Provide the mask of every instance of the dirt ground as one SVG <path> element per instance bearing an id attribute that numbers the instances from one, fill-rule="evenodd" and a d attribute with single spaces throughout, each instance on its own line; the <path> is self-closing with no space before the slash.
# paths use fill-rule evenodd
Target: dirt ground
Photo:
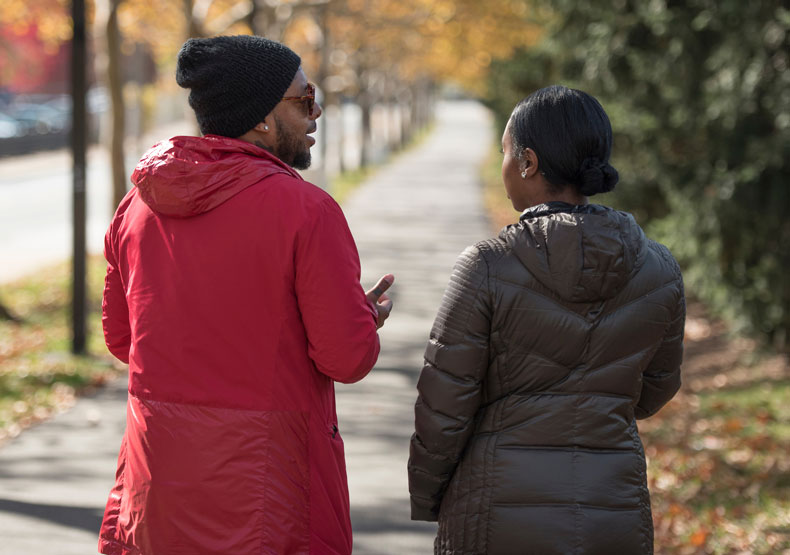
<path id="1" fill-rule="evenodd" d="M 730 336 L 725 322 L 711 318 L 700 302 L 692 301 L 688 303 L 685 333 L 683 370 L 684 380 L 682 391 L 698 393 L 704 391 L 725 388 L 735 388 L 761 380 L 766 382 L 779 381 L 790 379 L 790 365 L 785 355 L 760 353 L 756 342 L 752 339 Z"/>

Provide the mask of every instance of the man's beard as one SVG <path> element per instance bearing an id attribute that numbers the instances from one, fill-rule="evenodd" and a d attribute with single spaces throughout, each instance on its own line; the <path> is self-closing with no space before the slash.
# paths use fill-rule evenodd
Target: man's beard
<path id="1" fill-rule="evenodd" d="M 275 120 L 278 131 L 278 137 L 275 154 L 285 163 L 296 169 L 303 170 L 307 169 L 311 164 L 311 155 L 310 148 L 305 145 L 296 134 L 287 127 L 282 124 L 281 120 L 275 116 Z"/>

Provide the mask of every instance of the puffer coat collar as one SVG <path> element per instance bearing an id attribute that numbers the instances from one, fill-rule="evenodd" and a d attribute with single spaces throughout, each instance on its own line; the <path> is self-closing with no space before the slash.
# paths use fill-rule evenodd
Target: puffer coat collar
<path id="1" fill-rule="evenodd" d="M 136 167 L 131 178 L 143 201 L 158 214 L 172 217 L 187 218 L 210 211 L 248 187 L 273 174 L 284 174 L 301 179 L 298 173 L 266 150 L 243 140 L 213 135 L 207 135 L 202 137 L 177 136 L 154 145 L 142 158 Z"/>
<path id="2" fill-rule="evenodd" d="M 526 209 L 517 223 L 508 226 L 501 231 L 500 236 L 513 250 L 519 260 L 541 284 L 554 291 L 562 299 L 569 302 L 588 302 L 613 298 L 644 263 L 648 240 L 631 215 L 600 205 L 573 205 L 562 202 L 551 202 Z"/>

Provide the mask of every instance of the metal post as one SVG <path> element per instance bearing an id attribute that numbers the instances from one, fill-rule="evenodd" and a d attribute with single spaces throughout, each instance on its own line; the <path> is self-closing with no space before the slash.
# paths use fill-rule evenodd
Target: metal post
<path id="1" fill-rule="evenodd" d="M 71 61 L 72 122 L 71 133 L 71 141 L 73 160 L 73 246 L 72 317 L 72 352 L 76 354 L 84 354 L 86 345 L 86 310 L 87 306 L 86 291 L 86 183 L 87 112 L 86 107 L 87 75 L 86 68 L 87 58 L 85 0 L 72 0 L 72 9 L 73 31 Z"/>

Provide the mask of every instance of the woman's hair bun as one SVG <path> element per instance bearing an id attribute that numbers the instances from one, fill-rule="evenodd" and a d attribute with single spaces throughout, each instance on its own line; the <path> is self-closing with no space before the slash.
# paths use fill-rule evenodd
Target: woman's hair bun
<path id="1" fill-rule="evenodd" d="M 585 196 L 591 196 L 600 193 L 605 193 L 613 190 L 619 179 L 619 175 L 616 169 L 608 163 L 596 158 L 586 158 L 582 163 L 579 173 L 578 186 L 580 193 Z"/>

